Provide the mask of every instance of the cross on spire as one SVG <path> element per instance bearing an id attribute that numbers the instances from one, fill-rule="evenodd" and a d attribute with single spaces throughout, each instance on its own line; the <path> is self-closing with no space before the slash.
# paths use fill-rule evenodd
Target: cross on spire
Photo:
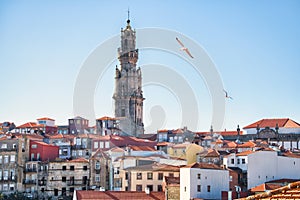
<path id="1" fill-rule="evenodd" d="M 128 21 L 130 18 L 130 11 L 128 6 L 128 12 L 127 10 L 128 17 Z"/>

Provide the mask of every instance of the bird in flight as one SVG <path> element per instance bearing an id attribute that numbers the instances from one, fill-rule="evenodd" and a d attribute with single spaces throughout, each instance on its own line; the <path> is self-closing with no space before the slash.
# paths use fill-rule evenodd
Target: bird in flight
<path id="1" fill-rule="evenodd" d="M 225 98 L 228 98 L 233 100 L 233 98 L 227 94 L 229 93 L 223 89 L 223 90 L 225 94 Z"/>
<path id="2" fill-rule="evenodd" d="M 194 58 L 191 54 L 189 50 L 188 51 L 188 47 L 187 49 L 182 42 L 176 37 L 177 42 L 180 44 L 181 48 L 181 50 L 186 52 L 191 58 Z"/>

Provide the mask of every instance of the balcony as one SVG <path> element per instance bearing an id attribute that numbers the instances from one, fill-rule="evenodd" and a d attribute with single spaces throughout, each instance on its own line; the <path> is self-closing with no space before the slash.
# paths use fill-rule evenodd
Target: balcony
<path id="1" fill-rule="evenodd" d="M 36 180 L 24 179 L 23 180 L 23 184 L 28 184 L 26 185 L 35 184 L 38 182 Z"/>
<path id="2" fill-rule="evenodd" d="M 79 150 L 82 149 L 80 150 L 87 149 L 87 145 L 75 145 L 71 146 L 71 149 L 75 150 Z"/>
<path id="3" fill-rule="evenodd" d="M 10 176 L 8 177 L 1 177 L 0 180 L 2 182 L 15 181 L 17 181 L 17 176 Z"/>
<path id="4" fill-rule="evenodd" d="M 13 151 L 17 152 L 17 148 L 0 148 L 0 152 L 13 152 Z"/>
<path id="5" fill-rule="evenodd" d="M 24 171 L 27 172 L 37 172 L 37 168 L 25 168 Z"/>

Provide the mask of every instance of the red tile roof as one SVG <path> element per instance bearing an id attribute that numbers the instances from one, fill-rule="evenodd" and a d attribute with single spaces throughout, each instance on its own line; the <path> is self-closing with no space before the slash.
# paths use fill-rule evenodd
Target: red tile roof
<path id="1" fill-rule="evenodd" d="M 235 142 L 231 141 L 225 141 L 225 145 L 224 143 L 223 148 L 236 148 L 237 146 L 237 144 Z"/>
<path id="2" fill-rule="evenodd" d="M 219 157 L 220 156 L 219 152 L 215 149 L 207 149 L 209 150 L 205 150 L 204 152 L 197 153 L 197 155 L 200 155 L 202 157 Z"/>
<path id="3" fill-rule="evenodd" d="M 165 176 L 164 179 L 165 177 L 165 181 L 166 185 L 170 186 L 171 185 L 180 186 L 180 177 L 173 177 Z"/>
<path id="4" fill-rule="evenodd" d="M 167 146 L 171 143 L 167 142 L 161 142 L 157 143 L 157 146 Z"/>
<path id="5" fill-rule="evenodd" d="M 153 148 L 148 146 L 137 146 L 129 145 L 130 149 L 134 151 L 157 151 Z"/>
<path id="6" fill-rule="evenodd" d="M 279 128 L 284 128 L 282 127 L 289 128 L 300 128 L 300 124 L 288 118 L 284 118 L 280 119 L 263 119 L 249 125 L 244 127 L 243 129 L 246 129 L 257 128 L 258 125 L 260 128 L 271 127 L 275 128 L 277 123 Z"/>
<path id="7" fill-rule="evenodd" d="M 253 148 L 257 145 L 255 143 L 251 141 L 248 141 L 242 144 L 237 144 L 237 148 Z"/>
<path id="8" fill-rule="evenodd" d="M 289 185 L 272 190 L 259 194 L 246 197 L 247 198 L 240 198 L 243 200 L 263 200 L 278 199 L 276 200 L 283 199 L 300 199 L 300 181 L 292 183 L 289 184 Z"/>
<path id="9" fill-rule="evenodd" d="M 251 192 L 265 192 L 269 190 L 273 190 L 281 187 L 281 185 L 272 183 L 266 183 L 259 185 L 250 189 Z"/>
<path id="10" fill-rule="evenodd" d="M 28 122 L 26 123 L 16 127 L 17 128 L 32 128 L 36 126 L 38 124 L 34 122 Z"/>
<path id="11" fill-rule="evenodd" d="M 238 135 L 238 132 L 236 131 L 229 131 L 225 130 L 227 131 L 214 131 L 212 132 L 223 136 L 234 136 Z M 204 135 L 208 135 L 212 133 L 210 132 L 196 132 L 196 134 L 204 136 Z M 240 135 L 243 135 L 243 131 L 240 131 Z"/>
<path id="12" fill-rule="evenodd" d="M 116 120 L 116 118 L 105 116 L 97 119 L 95 120 Z"/>
<path id="13" fill-rule="evenodd" d="M 74 163 L 72 162 L 76 163 L 80 163 L 83 162 L 88 163 L 89 161 L 87 159 L 83 158 L 79 158 L 71 160 L 68 161 Z"/>
<path id="14" fill-rule="evenodd" d="M 254 151 L 248 150 L 249 151 L 244 151 L 236 154 L 236 156 L 247 156 L 253 153 L 256 153 Z"/>
<path id="15" fill-rule="evenodd" d="M 109 200 L 113 199 L 120 200 L 164 200 L 165 198 L 165 193 L 163 192 L 152 192 L 149 194 L 144 193 L 146 192 L 126 191 L 81 191 L 77 190 L 76 193 L 77 200 Z"/>
<path id="16" fill-rule="evenodd" d="M 36 119 L 39 120 L 44 120 L 55 121 L 55 120 L 47 117 L 43 117 L 43 118 Z"/>
<path id="17" fill-rule="evenodd" d="M 204 163 L 194 163 L 187 165 L 181 168 L 194 168 L 209 169 L 214 169 L 223 170 L 223 168 L 221 168 L 221 167 L 214 164 Z"/>

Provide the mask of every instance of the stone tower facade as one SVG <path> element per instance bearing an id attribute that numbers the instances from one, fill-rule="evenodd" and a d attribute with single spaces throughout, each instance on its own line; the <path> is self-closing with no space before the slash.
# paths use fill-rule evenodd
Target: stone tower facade
<path id="1" fill-rule="evenodd" d="M 115 116 L 119 121 L 119 127 L 123 133 L 134 136 L 144 134 L 143 113 L 143 100 L 144 102 L 142 87 L 142 76 L 141 69 L 137 67 L 138 55 L 138 49 L 136 49 L 136 32 L 131 28 L 130 24 L 130 20 L 128 18 L 126 28 L 121 30 L 121 46 L 118 50 L 118 57 L 120 64 L 120 68 L 116 65 L 115 78 L 115 92 L 113 98 L 115 101 Z"/>

